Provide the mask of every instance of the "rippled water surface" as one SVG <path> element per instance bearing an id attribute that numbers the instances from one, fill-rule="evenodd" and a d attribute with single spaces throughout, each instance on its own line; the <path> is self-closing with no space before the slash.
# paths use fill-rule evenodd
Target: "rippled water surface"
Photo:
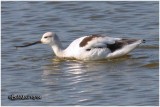
<path id="1" fill-rule="evenodd" d="M 35 105 L 39 106 L 46 105 L 58 106 L 63 105 L 107 105 L 105 106 L 114 105 L 112 106 L 121 105 L 136 105 L 138 106 L 143 105 L 147 106 L 152 105 L 158 105 L 159 100 L 158 85 L 159 64 L 158 55 L 159 46 L 158 44 L 159 40 L 158 15 L 158 2 L 115 2 L 111 1 L 97 2 L 46 2 L 39 1 L 33 2 L 18 2 L 20 1 L 6 2 L 2 1 L 1 15 L 2 31 L 1 36 L 2 50 L 1 54 L 2 60 L 1 82 L 2 105 L 14 106 L 23 105 Z M 53 31 L 57 33 L 63 43 L 64 47 L 67 47 L 70 42 L 79 37 L 85 35 L 97 33 L 104 34 L 114 37 L 119 37 L 142 38 L 146 40 L 146 44 L 142 44 L 128 55 L 117 59 L 97 61 L 90 61 L 86 62 L 74 60 L 61 60 L 56 58 L 50 47 L 46 45 L 37 45 L 27 48 L 15 49 L 14 45 L 19 45 L 28 42 L 39 40 L 44 32 L 48 31 Z M 8 99 L 8 96 L 13 94 L 18 95 L 34 95 L 41 96 L 42 100 L 18 100 L 12 101 Z"/>

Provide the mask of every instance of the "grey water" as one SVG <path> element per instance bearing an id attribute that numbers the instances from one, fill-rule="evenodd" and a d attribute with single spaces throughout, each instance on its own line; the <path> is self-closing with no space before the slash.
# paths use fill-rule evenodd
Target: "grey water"
<path id="1" fill-rule="evenodd" d="M 1 4 L 1 81 L 1 102 L 3 106 L 62 106 L 66 105 L 71 106 L 79 105 L 84 106 L 132 106 L 158 106 L 159 102 L 159 32 L 159 1 L 127 1 L 122 2 L 112 1 L 77 1 L 66 1 L 68 2 L 56 1 L 2 1 Z M 112 37 L 123 37 L 145 39 L 146 43 L 142 44 L 129 54 L 123 57 L 111 60 L 91 61 L 86 62 L 75 60 L 61 60 L 57 58 L 50 47 L 42 44 L 24 48 L 17 49 L 13 46 L 29 42 L 40 40 L 41 36 L 48 31 L 56 32 L 60 39 L 64 47 L 66 47 L 75 39 L 82 36 L 92 34 L 105 34 Z M 21 95 L 40 96 L 42 99 L 37 99 L 11 100 L 7 98 L 11 95 Z"/>

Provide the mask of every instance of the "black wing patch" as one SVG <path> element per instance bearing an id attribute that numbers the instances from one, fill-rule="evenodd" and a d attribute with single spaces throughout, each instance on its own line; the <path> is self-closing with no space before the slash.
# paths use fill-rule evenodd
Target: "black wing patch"
<path id="1" fill-rule="evenodd" d="M 112 52 L 116 51 L 116 50 L 120 49 L 126 45 L 131 44 L 137 41 L 137 39 L 123 39 L 118 41 L 117 42 L 116 40 L 114 44 L 107 44 L 107 49 L 108 47 L 111 51 Z"/>
<path id="2" fill-rule="evenodd" d="M 106 48 L 110 49 L 111 52 L 113 52 L 124 47 L 126 45 L 127 45 L 131 44 L 137 41 L 139 39 L 123 39 L 115 41 L 115 43 L 113 44 L 106 44 Z M 86 49 L 86 51 L 90 51 L 92 49 Z M 95 47 L 97 48 L 101 48 L 101 49 L 105 47 Z"/>

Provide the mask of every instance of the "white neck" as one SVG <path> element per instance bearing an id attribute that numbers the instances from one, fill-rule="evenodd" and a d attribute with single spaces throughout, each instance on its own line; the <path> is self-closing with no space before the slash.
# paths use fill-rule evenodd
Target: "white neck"
<path id="1" fill-rule="evenodd" d="M 62 46 L 60 42 L 61 41 L 57 41 L 53 44 L 51 44 L 51 46 L 56 56 L 60 57 L 64 57 L 64 51 Z"/>

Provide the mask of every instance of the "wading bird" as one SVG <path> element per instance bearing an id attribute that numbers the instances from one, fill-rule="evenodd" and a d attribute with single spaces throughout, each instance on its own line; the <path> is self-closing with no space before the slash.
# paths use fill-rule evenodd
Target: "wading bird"
<path id="1" fill-rule="evenodd" d="M 60 58 L 72 58 L 80 60 L 98 60 L 103 59 L 114 58 L 119 57 L 125 55 L 134 49 L 140 44 L 143 42 L 145 42 L 145 40 L 139 39 L 132 39 L 120 38 L 116 38 L 105 36 L 99 34 L 95 34 L 81 37 L 75 40 L 65 49 L 63 47 L 56 33 L 52 32 L 47 32 L 42 36 L 41 40 L 36 42 L 21 46 L 16 46 L 17 48 L 21 47 L 25 47 L 41 43 L 43 44 L 47 44 L 51 46 L 56 56 L 57 56 Z"/>

